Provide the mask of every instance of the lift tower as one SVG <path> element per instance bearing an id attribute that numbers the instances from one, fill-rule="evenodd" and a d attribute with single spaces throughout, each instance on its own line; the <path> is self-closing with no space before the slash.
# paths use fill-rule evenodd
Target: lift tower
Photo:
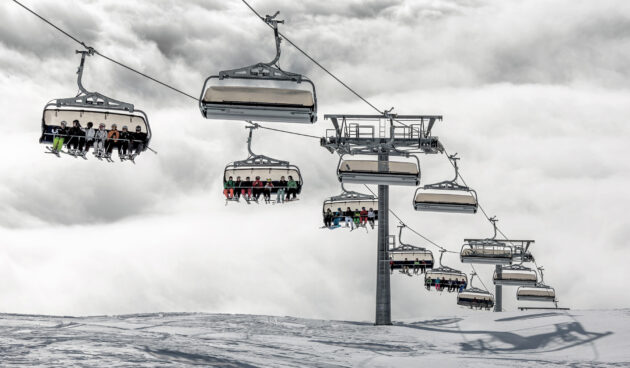
<path id="1" fill-rule="evenodd" d="M 387 112 L 382 115 L 351 115 L 337 114 L 325 115 L 324 118 L 332 121 L 334 129 L 327 129 L 326 136 L 321 139 L 321 145 L 332 153 L 337 152 L 340 156 L 340 164 L 337 172 L 340 182 L 359 184 L 378 184 L 378 233 L 375 325 L 391 325 L 391 306 L 389 256 L 389 185 L 418 185 L 420 176 L 418 154 L 441 154 L 444 150 L 437 137 L 431 135 L 431 131 L 436 121 L 441 121 L 443 117 L 435 115 L 398 115 Z M 389 160 L 391 156 L 414 157 L 418 163 L 417 179 L 409 181 L 407 173 L 397 174 L 393 166 L 397 164 Z M 366 165 L 346 170 L 341 167 L 343 155 L 366 155 L 378 158 L 375 166 Z"/>

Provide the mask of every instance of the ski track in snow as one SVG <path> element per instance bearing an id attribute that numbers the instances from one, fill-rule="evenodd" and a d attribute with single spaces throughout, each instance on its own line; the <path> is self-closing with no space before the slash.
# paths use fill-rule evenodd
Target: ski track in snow
<path id="1" fill-rule="evenodd" d="M 483 312 L 411 322 L 398 322 L 391 326 L 374 327 L 371 323 L 316 320 L 287 317 L 184 313 L 137 314 L 117 316 L 65 317 L 33 315 L 0 314 L 0 367 L 23 366 L 164 367 L 208 366 L 213 367 L 416 367 L 422 365 L 443 367 L 630 367 L 630 321 L 628 310 L 600 310 L 596 311 L 540 311 L 495 313 Z"/>

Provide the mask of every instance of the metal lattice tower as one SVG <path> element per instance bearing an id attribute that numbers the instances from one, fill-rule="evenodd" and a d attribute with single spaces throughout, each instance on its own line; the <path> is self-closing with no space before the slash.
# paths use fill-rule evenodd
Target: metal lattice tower
<path id="1" fill-rule="evenodd" d="M 347 155 L 373 155 L 378 157 L 378 171 L 388 171 L 390 156 L 396 156 L 409 157 L 418 154 L 436 154 L 445 151 L 437 137 L 431 136 L 431 129 L 436 121 L 442 120 L 442 116 L 401 116 L 387 113 L 383 115 L 325 115 L 325 119 L 331 119 L 335 129 L 328 129 L 320 144 L 332 153 L 337 152 L 340 156 Z M 378 184 L 378 206 L 379 211 L 378 220 L 377 265 L 375 325 L 391 325 L 391 302 L 389 256 L 389 185 Z"/>

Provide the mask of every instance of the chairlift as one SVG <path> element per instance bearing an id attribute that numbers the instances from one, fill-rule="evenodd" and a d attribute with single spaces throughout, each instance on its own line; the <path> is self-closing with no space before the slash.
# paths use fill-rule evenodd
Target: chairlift
<path id="1" fill-rule="evenodd" d="M 317 101 L 315 87 L 312 81 L 303 75 L 282 70 L 278 64 L 281 52 L 280 46 L 281 40 L 278 31 L 278 24 L 285 22 L 275 19 L 279 12 L 272 16 L 267 15 L 264 20 L 274 31 L 276 47 L 276 57 L 269 63 L 260 63 L 236 69 L 220 71 L 218 75 L 214 75 L 207 78 L 202 89 L 199 104 L 202 115 L 208 119 L 231 120 L 251 120 L 269 122 L 304 123 L 314 123 L 317 119 Z M 214 80 L 225 81 L 229 85 L 209 85 L 210 81 Z M 297 89 L 303 83 L 310 85 L 309 90 Z M 279 88 L 278 85 L 290 85 L 292 88 Z M 251 84 L 265 84 L 266 87 L 258 87 Z M 242 80 L 246 85 L 235 85 Z"/>
<path id="2" fill-rule="evenodd" d="M 490 292 L 474 287 L 473 284 L 474 277 L 478 275 L 474 272 L 471 272 L 470 287 L 458 293 L 457 300 L 457 304 L 463 306 L 470 307 L 471 309 L 476 308 L 481 309 L 483 308 L 487 310 L 491 309 L 494 305 L 494 296 Z"/>
<path id="3" fill-rule="evenodd" d="M 457 291 L 461 286 L 466 287 L 468 282 L 466 274 L 460 271 L 443 265 L 442 260 L 443 255 L 446 250 L 440 250 L 441 253 L 439 261 L 440 267 L 427 270 L 425 276 L 425 286 L 428 291 L 432 286 L 436 286 L 436 290 L 446 290 L 449 292 Z"/>
<path id="4" fill-rule="evenodd" d="M 403 243 L 402 240 L 402 230 L 407 226 L 401 223 L 399 226 L 399 235 L 398 240 L 400 245 L 389 249 L 390 268 L 393 270 L 397 269 L 404 273 L 411 274 L 410 271 L 413 271 L 413 274 L 421 274 L 425 272 L 425 270 L 432 269 L 434 265 L 434 258 L 432 252 L 427 249 Z M 395 246 L 395 238 L 393 246 Z"/>
<path id="5" fill-rule="evenodd" d="M 380 161 L 376 159 L 366 160 L 344 160 L 342 154 L 339 161 L 337 173 L 339 181 L 345 183 L 388 185 L 417 186 L 420 181 L 420 166 L 418 157 L 414 155 L 410 156 L 415 159 L 415 162 L 387 161 Z"/>
<path id="6" fill-rule="evenodd" d="M 303 179 L 300 171 L 298 167 L 289 163 L 288 161 L 278 160 L 267 156 L 254 154 L 251 149 L 252 134 L 253 130 L 258 128 L 258 124 L 254 124 L 245 128 L 250 130 L 247 141 L 249 156 L 246 160 L 235 161 L 225 166 L 223 178 L 224 187 L 231 177 L 235 181 L 239 176 L 243 182 L 240 187 L 234 187 L 236 198 L 241 194 L 236 192 L 240 190 L 245 190 L 254 189 L 262 191 L 264 188 L 255 188 L 245 185 L 244 181 L 249 177 L 251 182 L 255 181 L 258 176 L 265 185 L 270 178 L 273 185 L 270 191 L 273 194 L 277 194 L 281 178 L 288 180 L 291 178 L 298 184 L 294 194 L 300 194 L 303 184 Z M 288 194 L 286 186 L 285 193 Z"/>
<path id="7" fill-rule="evenodd" d="M 82 128 L 86 128 L 89 122 L 93 123 L 93 127 L 96 131 L 103 123 L 107 131 L 115 125 L 120 129 L 124 126 L 129 126 L 129 132 L 136 132 L 138 127 L 141 134 L 135 134 L 130 144 L 139 151 L 144 151 L 149 148 L 149 144 L 152 136 L 148 118 L 144 112 L 134 108 L 134 105 L 107 97 L 97 92 L 89 92 L 82 86 L 82 77 L 86 56 L 94 55 L 94 49 L 89 47 L 88 51 L 75 51 L 81 54 L 81 59 L 77 74 L 77 81 L 79 92 L 75 97 L 55 99 L 47 103 L 44 108 L 42 117 L 41 134 L 39 141 L 42 144 L 52 144 L 56 135 L 57 130 L 61 127 L 62 122 L 65 122 L 68 128 L 72 127 L 73 121 L 78 120 Z M 63 142 L 66 144 L 73 139 L 84 138 L 79 136 L 71 136 Z"/>
<path id="8" fill-rule="evenodd" d="M 551 302 L 556 302 L 556 298 L 555 289 L 545 284 L 544 285 L 544 281 L 543 268 L 539 267 L 538 269 L 541 275 L 540 282 L 538 282 L 533 286 L 520 286 L 517 290 L 517 300 L 522 301 L 528 301 Z"/>
<path id="9" fill-rule="evenodd" d="M 372 209 L 375 215 L 374 220 L 378 221 L 378 199 L 376 196 L 369 194 L 365 194 L 353 191 L 347 191 L 342 184 L 343 192 L 339 195 L 327 198 L 323 203 L 322 210 L 322 215 L 325 217 L 329 209 L 333 213 L 334 219 L 338 219 L 338 222 L 345 222 L 345 217 L 342 212 L 349 208 L 354 211 L 359 211 L 363 208 Z"/>
<path id="10" fill-rule="evenodd" d="M 512 247 L 507 245 L 500 241 L 496 240 L 497 231 L 496 218 L 491 218 L 490 221 L 492 222 L 494 229 L 494 236 L 489 239 L 466 239 L 464 244 L 461 249 L 460 254 L 461 263 L 493 264 L 497 265 L 508 265 L 512 263 L 513 259 L 513 251 Z"/>
<path id="11" fill-rule="evenodd" d="M 457 183 L 459 176 L 456 154 L 448 157 L 455 169 L 455 176 L 452 180 L 426 185 L 417 189 L 414 196 L 414 208 L 418 211 L 426 211 L 456 213 L 468 213 L 473 214 L 477 212 L 478 204 L 478 200 L 476 192 L 472 189 L 466 186 Z"/>

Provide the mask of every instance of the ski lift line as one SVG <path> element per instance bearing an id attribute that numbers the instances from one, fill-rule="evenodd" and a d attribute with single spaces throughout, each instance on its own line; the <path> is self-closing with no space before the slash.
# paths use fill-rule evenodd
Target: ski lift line
<path id="1" fill-rule="evenodd" d="M 248 124 L 251 124 L 260 128 L 273 131 L 280 132 L 288 134 L 296 135 L 306 137 L 313 138 L 319 140 L 321 139 L 321 137 L 307 134 L 294 132 L 275 128 L 271 128 L 263 126 L 257 123 L 254 123 L 250 121 L 247 121 Z"/>
<path id="2" fill-rule="evenodd" d="M 89 46 L 56 25 L 21 3 L 17 0 L 12 0 L 17 4 L 57 30 L 77 43 L 86 49 L 91 53 L 98 55 L 107 60 L 131 71 L 137 74 L 174 91 L 197 101 L 197 97 L 196 97 L 181 90 L 166 83 L 156 79 L 144 73 L 139 71 L 101 53 L 97 50 Z M 264 127 L 266 126 L 259 125 L 260 128 L 270 130 L 296 135 L 314 138 L 319 140 L 322 137 L 299 133 L 279 129 Z"/>
<path id="3" fill-rule="evenodd" d="M 380 114 L 384 114 L 384 112 L 371 103 L 352 88 L 345 83 L 302 49 L 283 34 L 278 31 L 279 35 L 316 65 L 352 93 Z M 268 24 L 265 17 L 262 17 L 246 0 L 242 0 L 243 3 L 260 19 L 269 26 L 273 28 L 272 25 Z"/>
<path id="4" fill-rule="evenodd" d="M 26 6 L 21 3 L 17 0 L 12 0 L 17 4 L 46 23 L 51 26 L 83 47 L 91 54 L 96 54 L 107 60 L 131 71 L 152 81 L 183 95 L 192 99 L 197 100 L 197 97 L 196 97 L 168 84 L 150 76 L 124 64 L 101 53 L 92 47 L 88 46 L 86 44 L 51 22 Z"/>
<path id="5" fill-rule="evenodd" d="M 478 278 L 485 290 L 485 291 L 489 292 L 489 291 L 485 284 L 481 278 L 482 277 L 478 277 Z M 474 273 L 478 275 L 478 274 L 473 264 L 470 264 L 471 267 Z"/>
<path id="6" fill-rule="evenodd" d="M 492 223 L 491 217 L 489 216 L 481 204 L 481 203 L 478 202 L 478 207 L 488 221 Z M 509 240 L 509 239 L 501 230 L 497 225 L 496 229 L 499 234 L 501 234 L 505 240 Z M 461 173 L 460 171 L 458 174 L 460 179 L 461 179 L 463 184 L 467 187 L 468 185 Z M 448 159 L 449 156 L 448 151 L 444 147 L 444 153 Z M 449 162 L 455 169 L 455 164 L 449 158 Z M 509 243 L 512 245 L 514 244 Z"/>
<path id="7" fill-rule="evenodd" d="M 390 208 L 389 211 L 400 223 L 404 225 L 411 231 L 426 241 L 443 251 L 449 253 L 459 254 L 459 252 L 457 252 L 451 251 L 446 248 L 441 246 L 409 226 L 409 225 L 405 224 L 399 216 Z M 364 184 L 364 185 L 372 195 L 376 195 L 375 194 L 368 185 Z"/>

